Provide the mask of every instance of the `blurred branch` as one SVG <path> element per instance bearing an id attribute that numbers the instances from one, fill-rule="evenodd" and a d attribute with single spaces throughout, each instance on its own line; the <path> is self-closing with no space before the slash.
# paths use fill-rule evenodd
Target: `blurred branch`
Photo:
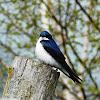
<path id="1" fill-rule="evenodd" d="M 6 63 L 0 58 L 0 63 L 4 66 L 7 71 L 8 69 L 8 67 Z"/>
<path id="2" fill-rule="evenodd" d="M 82 86 L 81 90 L 84 98 L 84 100 L 87 100 L 87 96 L 86 96 L 84 88 Z"/>
<path id="3" fill-rule="evenodd" d="M 67 6 L 66 10 L 65 14 L 66 14 L 65 22 L 65 26 L 67 26 L 67 21 L 68 17 L 69 7 L 70 7 L 69 0 L 67 0 L 67 4 L 66 8 Z"/>
<path id="4" fill-rule="evenodd" d="M 1 4 L 6 3 L 11 3 L 13 1 L 0 1 L 0 4 L 3 3 Z"/>
<path id="5" fill-rule="evenodd" d="M 58 0 L 59 7 L 58 8 L 59 12 L 59 16 L 60 16 L 59 20 L 61 23 L 61 0 Z"/>
<path id="6" fill-rule="evenodd" d="M 73 71 L 76 72 L 75 67 L 74 69 L 74 65 L 70 59 L 70 58 L 67 52 L 66 52 L 65 56 L 66 54 L 67 57 L 69 61 L 69 63 L 72 67 Z"/>
<path id="7" fill-rule="evenodd" d="M 7 50 L 9 51 L 7 52 L 10 52 L 13 56 L 17 56 L 19 55 L 15 53 L 11 48 L 4 44 L 0 41 L 0 45 Z"/>
<path id="8" fill-rule="evenodd" d="M 17 25 L 13 22 L 12 17 L 11 19 L 9 15 L 11 15 L 7 12 L 6 11 L 7 15 L 8 18 L 14 26 L 21 31 L 26 35 L 31 38 L 32 36 L 22 29 L 21 27 Z"/>
<path id="9" fill-rule="evenodd" d="M 3 12 L 5 13 L 4 16 L 6 13 L 7 18 L 11 21 L 12 25 L 13 25 L 18 29 L 24 33 L 26 35 L 31 38 L 33 36 L 27 33 L 27 32 L 22 29 L 24 28 L 21 28 L 21 26 L 16 25 L 15 22 L 13 22 L 12 18 L 10 18 L 11 13 L 8 13 L 7 11 Z M 3 8 L 1 5 L 0 8 L 4 9 Z M 15 17 L 16 17 L 17 16 L 12 16 Z M 15 19 L 16 19 L 17 18 L 15 18 Z"/>
<path id="10" fill-rule="evenodd" d="M 89 63 L 89 66 L 92 70 L 92 66 L 91 68 L 92 64 L 95 64 L 95 60 L 96 58 L 99 54 L 98 49 L 96 53 L 94 56 L 93 56 Z"/>
<path id="11" fill-rule="evenodd" d="M 46 6 L 48 10 L 51 14 L 50 16 L 60 25 L 62 29 L 65 28 L 61 23 L 56 17 L 53 12 L 50 8 L 49 5 L 45 4 L 47 3 L 43 1 L 45 0 L 41 0 L 45 5 Z"/>
<path id="12" fill-rule="evenodd" d="M 75 93 L 75 91 L 71 91 L 71 90 L 67 85 L 62 82 L 59 81 L 59 83 L 64 87 L 62 88 L 67 90 L 73 95 L 78 99 L 76 100 L 83 100 L 79 97 L 78 96 L 76 93 L 78 92 Z"/>
<path id="13" fill-rule="evenodd" d="M 95 42 L 99 42 L 100 40 L 100 38 L 96 38 L 98 39 L 90 39 L 89 41 L 94 43 Z"/>
<path id="14" fill-rule="evenodd" d="M 70 43 L 70 37 L 69 39 L 67 32 L 68 34 L 67 29 L 65 29 L 67 38 L 69 40 L 69 44 L 74 53 L 78 59 L 81 64 L 85 66 L 87 66 L 85 64 L 81 59 L 72 45 L 71 41 Z"/>
<path id="15" fill-rule="evenodd" d="M 76 51 L 72 45 L 72 44 L 73 43 L 69 42 L 69 44 L 73 52 L 79 61 L 84 67 L 87 71 L 90 77 L 96 88 L 97 90 L 98 87 L 96 82 L 92 76 L 90 69 L 88 67 L 85 62 L 83 62 L 79 56 Z M 69 39 L 67 32 L 67 29 L 65 29 L 66 33 L 67 39 L 70 41 L 70 37 Z"/>
<path id="16" fill-rule="evenodd" d="M 66 44 L 70 44 L 70 42 L 73 44 L 80 45 L 78 46 L 83 46 L 83 44 L 77 41 L 73 40 L 71 41 L 66 42 Z"/>
<path id="17" fill-rule="evenodd" d="M 76 11 L 76 2 L 74 6 L 74 10 L 72 11 L 72 13 L 71 13 L 72 15 L 70 17 L 67 24 L 67 22 L 65 22 L 66 24 L 65 24 L 67 28 L 70 26 L 70 24 L 73 21 L 73 18 Z M 67 15 L 66 17 L 68 16 L 68 14 Z M 68 7 L 70 7 L 68 6 Z M 68 9 L 69 10 L 69 9 Z M 67 13 L 68 13 L 68 12 Z M 66 18 L 67 19 L 67 18 Z"/>
<path id="18" fill-rule="evenodd" d="M 95 96 L 96 97 L 100 97 L 100 95 L 97 94 L 99 93 L 90 93 L 92 94 L 88 94 L 87 97 L 91 97 Z"/>
<path id="19" fill-rule="evenodd" d="M 100 32 L 100 28 L 99 27 L 94 21 L 92 18 L 85 10 L 79 2 L 78 0 L 75 0 L 78 5 L 79 5 L 81 9 L 86 15 L 90 21 L 99 32 Z"/>

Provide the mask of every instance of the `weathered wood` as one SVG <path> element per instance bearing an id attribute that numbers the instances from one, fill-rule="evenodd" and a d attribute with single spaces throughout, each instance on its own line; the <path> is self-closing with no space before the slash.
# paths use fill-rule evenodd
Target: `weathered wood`
<path id="1" fill-rule="evenodd" d="M 14 70 L 13 70 L 11 78 L 8 84 L 7 90 L 5 96 L 5 98 L 15 98 L 19 100 L 51 100 L 52 97 L 54 93 L 56 85 L 57 85 L 58 77 L 59 77 L 59 73 L 58 73 L 50 67 L 39 63 L 34 61 L 33 60 L 21 57 L 15 57 L 15 59 L 13 63 L 12 67 L 14 67 Z"/>

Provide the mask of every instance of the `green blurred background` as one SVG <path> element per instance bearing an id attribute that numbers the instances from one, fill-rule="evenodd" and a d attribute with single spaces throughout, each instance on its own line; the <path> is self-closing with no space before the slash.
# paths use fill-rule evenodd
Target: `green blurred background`
<path id="1" fill-rule="evenodd" d="M 33 60 L 38 61 L 35 56 L 34 54 L 35 46 L 37 39 L 40 33 L 44 30 L 46 30 L 50 32 L 62 51 L 66 58 L 66 60 L 70 66 L 82 79 L 84 81 L 82 85 L 80 85 L 73 83 L 74 82 L 62 74 L 61 75 L 54 97 L 54 100 L 100 100 L 100 46 L 100 0 L 46 0 L 0 0 L 0 97 L 2 97 L 2 93 L 5 85 L 8 73 L 8 72 L 5 67 L 5 65 L 7 66 L 11 66 L 15 56 L 23 56 L 28 58 L 32 58 Z"/>

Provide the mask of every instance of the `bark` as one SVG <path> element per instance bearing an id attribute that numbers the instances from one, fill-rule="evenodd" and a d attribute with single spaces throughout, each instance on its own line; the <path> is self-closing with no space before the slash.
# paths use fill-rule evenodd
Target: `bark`
<path id="1" fill-rule="evenodd" d="M 59 73 L 58 73 L 50 67 L 34 61 L 33 60 L 21 57 L 15 57 L 15 59 L 12 65 L 13 68 L 14 66 L 14 69 L 13 69 L 11 78 L 8 83 L 8 85 L 5 96 L 4 98 L 14 98 L 20 100 L 53 100 L 50 98 L 52 98 L 58 81 L 59 75 Z M 6 99 L 8 100 L 10 99 Z"/>

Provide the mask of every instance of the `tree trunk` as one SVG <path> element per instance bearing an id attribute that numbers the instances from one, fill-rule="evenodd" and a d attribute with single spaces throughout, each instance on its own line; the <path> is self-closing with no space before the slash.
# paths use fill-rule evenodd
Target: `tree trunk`
<path id="1" fill-rule="evenodd" d="M 34 61 L 33 60 L 21 57 L 15 57 L 15 59 L 13 63 L 12 67 L 14 67 L 14 69 L 12 73 L 11 79 L 9 80 L 8 85 L 5 96 L 4 98 L 15 98 L 19 100 L 53 100 L 50 98 L 52 98 L 56 87 L 59 76 L 59 73 L 58 73 L 50 67 L 39 63 Z M 10 99 L 6 99 L 8 100 Z"/>

